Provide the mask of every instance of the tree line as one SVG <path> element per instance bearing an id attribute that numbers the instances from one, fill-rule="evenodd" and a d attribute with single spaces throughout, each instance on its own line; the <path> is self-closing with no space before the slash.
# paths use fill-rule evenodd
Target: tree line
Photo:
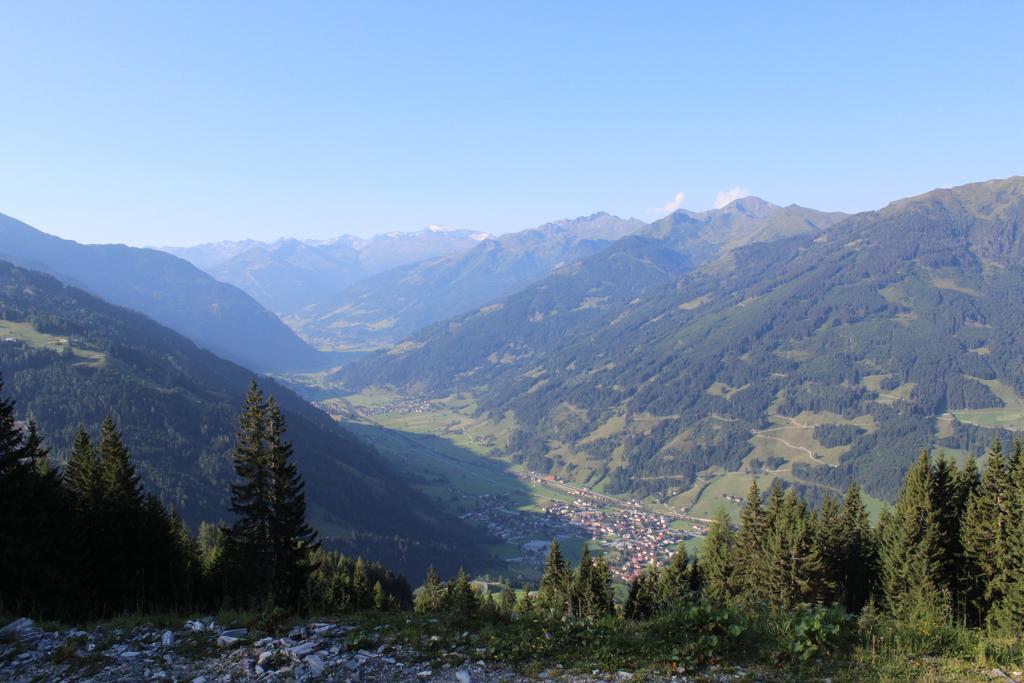
<path id="1" fill-rule="evenodd" d="M 632 581 L 623 606 L 614 605 L 608 565 L 585 549 L 580 563 L 574 570 L 553 541 L 538 590 L 514 596 L 507 587 L 499 596 L 480 594 L 470 600 L 464 578 L 442 585 L 432 571 L 416 598 L 417 611 L 444 613 L 461 619 L 518 614 L 563 620 L 588 620 L 616 617 L 639 622 L 707 604 L 751 613 L 792 611 L 812 607 L 829 607 L 850 614 L 871 612 L 916 629 L 970 627 L 1016 643 L 1024 633 L 1024 447 L 1019 440 L 1007 456 L 998 438 L 988 451 L 983 475 L 971 457 L 960 467 L 943 455 L 934 458 L 925 450 L 905 475 L 895 506 L 883 510 L 877 524 L 872 524 L 858 485 L 852 484 L 841 499 L 829 492 L 814 510 L 793 487 L 785 491 L 777 481 L 765 497 L 754 482 L 736 523 L 721 509 L 710 528 L 698 561 L 681 547 L 665 567 L 650 566 Z"/>
<path id="2" fill-rule="evenodd" d="M 112 416 L 107 415 L 96 437 L 80 425 L 64 468 L 56 468 L 35 421 L 17 422 L 14 401 L 2 397 L 3 382 L 0 377 L 0 613 L 23 613 L 70 618 L 87 618 L 129 612 L 188 611 L 223 606 L 335 611 L 366 608 L 395 609 L 411 605 L 412 595 L 406 581 L 380 565 L 322 550 L 316 532 L 307 524 L 304 483 L 296 468 L 283 415 L 273 398 L 266 399 L 254 380 L 251 384 L 241 412 L 232 462 L 236 477 L 231 489 L 232 524 L 203 524 L 195 537 L 175 511 L 167 509 L 156 496 L 144 490 L 125 442 Z"/>

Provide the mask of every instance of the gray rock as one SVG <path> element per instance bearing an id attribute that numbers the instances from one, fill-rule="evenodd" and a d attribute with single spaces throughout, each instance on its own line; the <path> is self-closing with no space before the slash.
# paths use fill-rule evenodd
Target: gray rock
<path id="1" fill-rule="evenodd" d="M 238 628 L 236 629 L 228 629 L 221 632 L 220 636 L 225 636 L 233 638 L 244 638 L 248 636 L 248 628 Z"/>
<path id="2" fill-rule="evenodd" d="M 235 646 L 242 642 L 240 638 L 222 635 L 218 637 L 217 642 L 218 647 L 225 648 L 230 648 Z"/>
<path id="3" fill-rule="evenodd" d="M 19 618 L 7 624 L 7 625 L 0 629 L 0 635 L 7 636 L 16 635 L 20 635 L 34 627 L 34 620 L 27 618 Z"/>
<path id="4" fill-rule="evenodd" d="M 315 651 L 316 645 L 312 642 L 306 642 L 293 647 L 289 650 L 289 654 L 297 658 L 310 654 Z"/>
<path id="5" fill-rule="evenodd" d="M 319 676 L 323 671 L 325 667 L 325 664 L 321 658 L 314 654 L 306 656 L 304 660 L 311 673 L 315 676 Z"/>
<path id="6" fill-rule="evenodd" d="M 458 681 L 458 683 L 472 683 L 472 676 L 469 671 L 464 670 L 460 670 L 456 672 L 456 678 Z"/>
<path id="7" fill-rule="evenodd" d="M 173 647 L 175 643 L 175 639 L 173 631 L 168 630 L 163 633 L 161 640 L 161 645 L 166 648 Z"/>
<path id="8" fill-rule="evenodd" d="M 428 669 L 417 672 L 417 677 L 421 679 L 429 679 L 432 675 L 432 670 Z"/>

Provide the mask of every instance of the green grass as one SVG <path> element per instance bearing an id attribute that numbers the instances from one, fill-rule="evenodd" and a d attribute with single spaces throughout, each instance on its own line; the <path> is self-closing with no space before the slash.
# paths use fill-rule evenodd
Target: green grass
<path id="1" fill-rule="evenodd" d="M 998 380 L 986 380 L 975 378 L 971 378 L 985 385 L 1000 399 L 1004 402 L 1005 406 L 1001 408 L 974 409 L 951 411 L 959 421 L 983 427 L 1007 429 L 1016 431 L 1024 429 L 1024 400 L 1017 396 L 1013 389 L 1007 386 Z"/>
<path id="2" fill-rule="evenodd" d="M 79 364 L 91 367 L 103 367 L 106 362 L 106 355 L 101 352 L 79 348 L 67 338 L 43 333 L 37 330 L 29 322 L 16 322 L 0 319 L 0 340 L 7 338 L 14 338 L 33 348 L 46 348 L 59 353 L 64 352 L 71 342 L 73 355 L 81 360 Z"/>

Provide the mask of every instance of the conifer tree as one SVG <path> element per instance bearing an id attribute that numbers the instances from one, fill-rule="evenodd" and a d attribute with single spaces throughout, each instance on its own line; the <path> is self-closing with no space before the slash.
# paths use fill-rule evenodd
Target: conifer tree
<path id="1" fill-rule="evenodd" d="M 615 610 L 614 597 L 614 591 L 612 583 L 612 575 L 607 563 L 603 557 L 599 557 L 594 563 L 591 575 L 591 584 L 590 589 L 592 617 L 597 618 L 614 614 Z"/>
<path id="2" fill-rule="evenodd" d="M 991 630 L 1003 636 L 1019 640 L 1024 634 L 1024 454 L 1021 443 L 1018 439 L 1005 476 L 1006 484 L 1004 509 L 1005 519 L 997 556 L 997 566 L 988 591 L 992 604 L 986 623 Z"/>
<path id="3" fill-rule="evenodd" d="M 527 616 L 532 615 L 536 607 L 535 600 L 528 589 L 524 589 L 523 593 L 519 597 L 516 604 L 516 610 L 520 615 Z"/>
<path id="4" fill-rule="evenodd" d="M 0 375 L 0 479 L 18 466 L 21 458 L 21 448 L 23 441 L 23 436 L 16 423 L 15 414 L 15 403 L 13 399 L 4 398 L 2 393 L 4 385 L 2 375 Z"/>
<path id="5" fill-rule="evenodd" d="M 576 570 L 570 578 L 566 604 L 566 614 L 571 618 L 588 618 L 592 616 L 593 591 L 592 577 L 594 569 L 594 564 L 588 545 L 584 544 L 580 562 Z"/>
<path id="6" fill-rule="evenodd" d="M 999 598 L 992 591 L 996 588 L 995 579 L 999 571 L 999 555 L 1003 546 L 1006 531 L 1009 482 L 1006 460 L 1000 442 L 996 439 L 989 451 L 985 470 L 978 486 L 969 498 L 961 527 L 961 538 L 964 560 L 964 582 L 963 589 L 969 623 L 978 624 L 983 623 L 993 602 Z"/>
<path id="7" fill-rule="evenodd" d="M 122 437 L 111 415 L 108 414 L 102 424 L 98 454 L 104 500 L 109 504 L 136 511 L 141 508 L 143 500 L 142 486 Z"/>
<path id="8" fill-rule="evenodd" d="M 553 540 L 546 560 L 544 572 L 541 581 L 537 599 L 538 608 L 550 614 L 562 614 L 566 611 L 569 583 L 571 576 L 569 566 L 558 546 L 557 540 Z"/>
<path id="9" fill-rule="evenodd" d="M 816 591 L 824 582 L 822 566 L 813 541 L 813 531 L 810 526 L 806 505 L 791 488 L 779 502 L 779 488 L 774 488 L 768 511 L 768 524 L 764 563 L 765 570 L 763 594 L 769 605 L 777 607 L 790 608 L 800 603 L 814 602 Z"/>
<path id="10" fill-rule="evenodd" d="M 734 595 L 735 585 L 735 535 L 731 527 L 731 521 L 725 508 L 719 508 L 706 536 L 701 557 L 701 564 L 705 594 L 711 599 L 718 602 L 725 602 Z"/>
<path id="11" fill-rule="evenodd" d="M 839 501 L 830 491 L 824 494 L 819 511 L 812 512 L 811 525 L 814 530 L 814 541 L 816 552 L 821 561 L 823 585 L 819 587 L 819 593 L 825 603 L 843 602 L 846 590 L 845 563 L 846 556 L 847 532 Z"/>
<path id="12" fill-rule="evenodd" d="M 959 580 L 963 563 L 963 549 L 960 537 L 961 504 L 960 499 L 961 490 L 959 473 L 953 463 L 941 452 L 935 462 L 932 473 L 932 506 L 935 512 L 938 527 L 939 559 L 939 581 L 949 589 L 953 606 L 959 605 Z"/>
<path id="13" fill-rule="evenodd" d="M 690 604 L 695 600 L 692 575 L 695 570 L 695 564 L 691 562 L 684 545 L 680 544 L 669 563 L 659 572 L 659 583 L 657 592 L 660 611 L 667 611 Z"/>
<path id="14" fill-rule="evenodd" d="M 949 590 L 941 583 L 941 533 L 932 498 L 932 470 L 929 452 L 925 450 L 908 472 L 893 512 L 885 521 L 881 537 L 880 553 L 882 580 L 886 605 L 891 613 L 901 620 L 916 623 L 940 623 L 948 620 Z"/>
<path id="15" fill-rule="evenodd" d="M 361 556 L 357 558 L 354 569 L 352 581 L 352 604 L 355 609 L 368 609 L 372 604 L 372 597 L 370 590 L 366 564 Z"/>
<path id="16" fill-rule="evenodd" d="M 272 593 L 273 566 L 271 529 L 272 503 L 272 476 L 270 460 L 268 406 L 254 379 L 250 385 L 242 411 L 233 457 L 234 468 L 239 481 L 231 485 L 231 512 L 236 515 L 236 521 L 227 531 L 227 542 L 225 548 L 225 563 L 231 568 L 228 573 L 235 580 L 231 590 L 240 599 L 250 598 L 268 599 Z"/>
<path id="17" fill-rule="evenodd" d="M 516 594 L 509 584 L 505 584 L 501 591 L 498 603 L 498 610 L 501 615 L 506 617 L 512 615 L 516 607 Z"/>
<path id="18" fill-rule="evenodd" d="M 293 449 L 291 443 L 284 440 L 286 429 L 285 421 L 275 401 L 271 398 L 268 405 L 269 429 L 269 463 L 271 482 L 271 493 L 269 531 L 273 566 L 271 594 L 273 600 L 283 605 L 295 606 L 311 572 L 310 553 L 319 547 L 316 533 L 306 522 L 306 502 L 303 481 L 292 458 Z"/>
<path id="19" fill-rule="evenodd" d="M 65 469 L 63 480 L 65 485 L 75 498 L 79 510 L 94 505 L 99 501 L 102 491 L 102 477 L 99 458 L 91 443 L 91 439 L 83 426 L 79 425 Z"/>
<path id="20" fill-rule="evenodd" d="M 734 561 L 734 593 L 740 600 L 750 603 L 762 602 L 766 596 L 766 569 L 765 544 L 767 536 L 767 517 L 761 502 L 761 494 L 755 480 L 751 485 L 745 502 L 740 514 L 740 528 L 735 538 Z M 781 504 L 776 501 L 773 505 L 773 515 Z"/>
<path id="21" fill-rule="evenodd" d="M 461 567 L 454 582 L 450 583 L 447 589 L 445 602 L 446 606 L 446 611 L 461 623 L 473 622 L 479 612 L 480 604 L 476 592 L 472 587 L 464 568 Z"/>
<path id="22" fill-rule="evenodd" d="M 415 597 L 414 609 L 418 613 L 433 613 L 438 612 L 442 609 L 444 597 L 444 587 L 433 565 L 429 565 L 425 582 Z"/>
<path id="23" fill-rule="evenodd" d="M 646 569 L 633 579 L 623 609 L 623 614 L 627 619 L 638 620 L 645 620 L 654 616 L 658 608 L 658 596 L 659 570 L 653 565 L 649 565 Z"/>
<path id="24" fill-rule="evenodd" d="M 877 547 L 876 538 L 871 527 L 870 516 L 864 503 L 859 485 L 855 482 L 848 487 L 844 500 L 842 511 L 843 547 L 839 573 L 835 580 L 838 580 L 838 594 L 842 603 L 849 612 L 857 613 L 866 605 L 874 589 L 877 575 Z"/>

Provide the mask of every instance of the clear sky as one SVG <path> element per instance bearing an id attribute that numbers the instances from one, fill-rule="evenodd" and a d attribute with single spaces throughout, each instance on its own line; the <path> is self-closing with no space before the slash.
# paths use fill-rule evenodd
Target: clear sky
<path id="1" fill-rule="evenodd" d="M 1024 2 L 775 3 L 615 2 L 254 2 L 126 2 L 2 0 L 0 4 L 0 210 L 46 231 L 81 241 L 181 245 L 218 239 L 328 236 L 414 229 L 433 223 L 500 233 L 601 210 L 651 220 L 677 205 L 700 211 L 731 194 L 755 194 L 771 201 L 849 211 L 877 208 L 892 199 L 941 186 L 1024 173 Z"/>

